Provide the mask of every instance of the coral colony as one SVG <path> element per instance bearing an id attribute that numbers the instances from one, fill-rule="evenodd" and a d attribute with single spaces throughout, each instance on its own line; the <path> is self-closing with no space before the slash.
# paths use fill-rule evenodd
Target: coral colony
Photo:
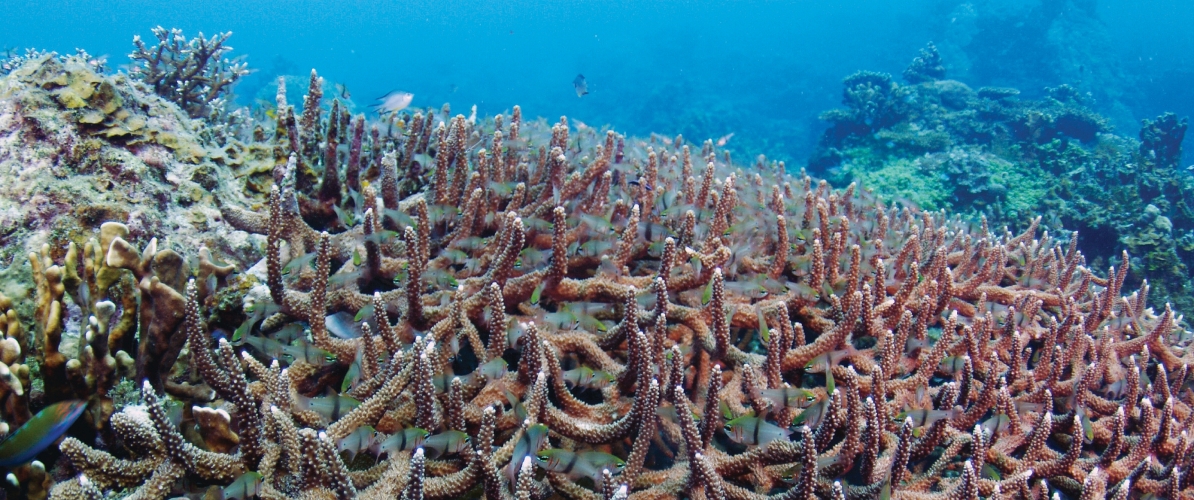
<path id="1" fill-rule="evenodd" d="M 192 41 L 158 29 L 159 47 L 137 46 L 138 69 L 126 76 L 101 74 L 85 55 L 29 54 L 5 63 L 0 130 L 58 148 L 45 154 L 64 176 L 71 164 L 92 180 L 87 189 L 123 193 L 99 211 L 68 211 L 61 222 L 75 228 L 28 247 L 32 292 L 0 297 L 0 412 L 10 437 L 0 445 L 8 495 L 26 498 L 399 498 L 764 499 L 1190 498 L 1194 455 L 1188 340 L 1179 312 L 1149 301 L 1149 287 L 1125 288 L 1129 264 L 1096 269 L 1085 260 L 1075 232 L 1062 237 L 1040 228 L 1041 216 L 1025 217 L 1021 231 L 893 203 L 853 184 L 843 190 L 763 160 L 749 169 L 713 143 L 658 136 L 642 139 L 555 122 L 524 120 L 520 110 L 475 122 L 444 109 L 391 113 L 373 121 L 323 97 L 323 81 L 313 71 L 300 109 L 280 85 L 275 108 L 259 118 L 213 111 L 243 67 L 218 64 L 226 35 Z M 892 86 L 877 75 L 860 75 L 850 95 L 871 102 Z M 143 202 L 106 179 L 142 178 Z M 929 80 L 940 65 L 920 58 L 914 74 Z M 891 124 L 874 106 L 871 127 Z M 178 70 L 218 68 L 177 79 Z"/>

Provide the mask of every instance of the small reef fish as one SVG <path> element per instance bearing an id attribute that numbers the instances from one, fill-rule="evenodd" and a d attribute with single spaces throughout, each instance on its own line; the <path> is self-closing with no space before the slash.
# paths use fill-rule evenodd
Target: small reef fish
<path id="1" fill-rule="evenodd" d="M 175 426 L 180 426 L 183 419 L 183 407 L 182 403 L 174 401 L 166 401 L 162 404 L 165 406 L 168 420 Z"/>
<path id="2" fill-rule="evenodd" d="M 418 428 L 407 428 L 399 432 L 389 436 L 379 442 L 375 437 L 375 444 L 372 450 L 379 458 L 383 453 L 387 456 L 392 456 L 402 451 L 412 450 L 421 446 L 425 440 L 429 435 L 428 431 Z"/>
<path id="3" fill-rule="evenodd" d="M 317 413 L 329 422 L 334 422 L 344 415 L 356 408 L 362 403 L 356 399 L 351 397 L 339 395 L 334 395 L 312 398 L 304 397 L 300 395 L 297 402 L 300 409 L 313 411 Z"/>
<path id="4" fill-rule="evenodd" d="M 347 452 L 349 457 L 349 462 L 351 462 L 359 452 L 371 449 L 374 443 L 376 432 L 372 426 L 361 426 L 347 436 L 341 439 L 337 443 L 337 453 Z"/>
<path id="5" fill-rule="evenodd" d="M 361 331 L 359 323 L 354 321 L 354 316 L 346 312 L 339 312 L 325 317 L 325 325 L 328 331 L 333 335 L 341 339 L 351 339 L 360 337 Z"/>
<path id="6" fill-rule="evenodd" d="M 507 372 L 508 364 L 503 358 L 497 357 L 479 366 L 475 373 L 479 373 L 488 380 L 495 380 L 504 377 Z"/>
<path id="7" fill-rule="evenodd" d="M 581 367 L 563 372 L 564 381 L 570 386 L 594 389 L 601 389 L 607 387 L 614 381 L 614 377 L 608 373 L 599 370 L 595 371 L 590 368 L 582 365 Z"/>
<path id="8" fill-rule="evenodd" d="M 525 324 L 520 324 L 512 328 L 507 329 L 506 335 L 507 347 L 514 350 L 519 351 L 521 350 L 520 342 L 525 333 L 526 328 Z"/>
<path id="9" fill-rule="evenodd" d="M 358 352 L 357 359 L 352 362 L 345 376 L 341 386 L 341 392 L 346 392 L 354 388 L 359 384 L 362 377 L 360 362 L 361 358 L 360 352 Z"/>
<path id="10" fill-rule="evenodd" d="M 600 469 L 623 469 L 626 463 L 618 457 L 611 454 L 597 451 L 580 452 L 581 458 L 588 461 L 596 466 Z"/>
<path id="11" fill-rule="evenodd" d="M 767 296 L 769 292 L 761 283 L 753 281 L 727 281 L 723 283 L 725 288 L 745 297 L 757 299 Z M 751 252 L 743 250 L 740 254 L 748 254 Z"/>
<path id="12" fill-rule="evenodd" d="M 316 366 L 323 366 L 329 363 L 328 358 L 331 354 L 326 351 L 317 348 L 305 341 L 300 340 L 298 345 L 285 345 L 282 347 L 283 355 L 290 358 L 291 362 L 301 360 Z"/>
<path id="13" fill-rule="evenodd" d="M 0 467 L 13 467 L 30 461 L 58 439 L 78 418 L 87 406 L 87 402 L 79 400 L 57 402 L 43 409 L 0 443 Z"/>
<path id="14" fill-rule="evenodd" d="M 1007 414 L 999 413 L 982 422 L 981 426 L 993 435 L 997 435 L 1006 433 L 1010 426 L 1010 418 Z"/>
<path id="15" fill-rule="evenodd" d="M 425 438 L 422 445 L 424 449 L 433 451 L 428 455 L 432 458 L 437 458 L 444 455 L 458 454 L 464 451 L 469 447 L 470 439 L 466 433 L 455 430 L 450 430 L 442 433 L 430 436 Z"/>
<path id="16" fill-rule="evenodd" d="M 410 105 L 413 99 L 414 94 L 407 92 L 394 90 L 376 99 L 378 103 L 371 106 L 381 115 L 395 113 L 404 109 Z"/>
<path id="17" fill-rule="evenodd" d="M 474 373 L 464 377 L 457 377 L 450 368 L 446 372 L 437 374 L 433 376 L 432 381 L 436 394 L 443 394 L 451 385 L 454 378 L 461 378 L 462 384 L 468 384 L 474 376 Z"/>
<path id="18" fill-rule="evenodd" d="M 922 349 L 930 347 L 930 343 L 928 339 L 918 339 L 911 337 L 909 337 L 906 343 L 905 348 L 905 353 L 909 354 L 918 349 Z"/>
<path id="19" fill-rule="evenodd" d="M 626 463 L 617 457 L 603 452 L 591 451 L 578 453 L 573 451 L 561 449 L 550 449 L 539 452 L 536 456 L 535 464 L 548 471 L 564 474 L 574 480 L 584 477 L 590 478 L 595 484 L 600 485 L 602 478 L 602 471 L 607 469 L 614 471 L 622 469 Z"/>
<path id="20" fill-rule="evenodd" d="M 525 459 L 537 454 L 538 450 L 543 446 L 547 439 L 548 427 L 543 424 L 535 424 L 526 429 L 515 446 L 510 463 L 506 466 L 506 475 L 513 485 L 516 481 L 520 466 Z"/>
<path id="21" fill-rule="evenodd" d="M 642 176 L 640 176 L 634 180 L 629 181 L 628 184 L 636 186 L 644 189 L 647 191 L 653 191 L 653 186 L 649 183 L 644 181 Z"/>
<path id="22" fill-rule="evenodd" d="M 613 247 L 613 244 L 609 242 L 598 240 L 591 240 L 577 246 L 575 253 L 576 255 L 589 256 L 597 256 L 609 250 Z"/>
<path id="23" fill-rule="evenodd" d="M 661 406 L 656 409 L 656 414 L 660 417 L 665 418 L 674 423 L 679 423 L 678 415 L 674 406 L 670 405 L 666 406 Z M 700 420 L 700 417 L 694 412 L 691 413 L 694 421 Z"/>
<path id="24" fill-rule="evenodd" d="M 282 272 L 284 275 L 290 273 L 295 270 L 300 270 L 305 267 L 313 269 L 316 256 L 318 256 L 313 252 L 302 255 L 302 256 L 290 259 L 283 268 Z"/>
<path id="25" fill-rule="evenodd" d="M 328 279 L 329 284 L 336 286 L 343 285 L 357 281 L 364 273 L 364 269 L 358 268 L 357 270 L 349 272 L 339 272 L 331 275 Z"/>
<path id="26" fill-rule="evenodd" d="M 263 476 L 259 473 L 254 471 L 249 471 L 238 477 L 233 483 L 228 486 L 223 488 L 222 492 L 224 500 L 247 500 L 258 497 L 261 493 Z"/>
<path id="27" fill-rule="evenodd" d="M 725 424 L 725 430 L 732 440 L 741 444 L 762 446 L 776 440 L 787 439 L 791 431 L 766 421 L 759 417 L 749 416 L 743 416 L 731 420 Z"/>
<path id="28" fill-rule="evenodd" d="M 810 405 L 800 414 L 793 419 L 793 424 L 802 423 L 814 429 L 818 427 L 827 414 L 829 398 L 824 396 L 819 396 L 816 401 Z"/>
<path id="29" fill-rule="evenodd" d="M 304 341 L 300 341 L 298 346 L 285 344 L 270 338 L 247 335 L 238 342 L 233 344 L 237 346 L 248 344 L 263 354 L 276 359 L 286 357 L 292 362 L 300 360 L 316 366 L 323 366 L 328 363 L 327 358 L 329 353 L 314 347 Z"/>
<path id="30" fill-rule="evenodd" d="M 578 98 L 589 93 L 587 89 L 587 82 L 583 74 L 578 74 L 572 82 Z"/>
<path id="31" fill-rule="evenodd" d="M 506 389 L 505 394 L 507 400 L 511 405 L 512 410 L 519 421 L 524 421 L 528 415 L 524 405 L 521 402 L 515 395 Z"/>
<path id="32" fill-rule="evenodd" d="M 955 407 L 949 410 L 915 409 L 907 408 L 895 417 L 901 422 L 906 418 L 911 418 L 914 427 L 921 427 L 930 425 L 942 419 L 950 419 L 954 418 L 962 413 L 961 407 Z"/>
<path id="33" fill-rule="evenodd" d="M 803 468 L 803 464 L 797 464 L 782 473 L 781 478 L 785 483 L 794 484 L 798 479 L 799 475 Z M 842 461 L 842 454 L 838 454 L 828 457 L 819 457 L 816 462 L 818 471 Z"/>
<path id="34" fill-rule="evenodd" d="M 813 404 L 817 399 L 814 393 L 803 389 L 791 387 L 781 387 L 783 388 L 761 390 L 762 397 L 771 401 L 779 408 L 806 408 Z"/>
<path id="35" fill-rule="evenodd" d="M 1128 387 L 1127 379 L 1120 379 L 1106 385 L 1097 391 L 1113 399 L 1121 399 L 1125 397 Z"/>
<path id="36" fill-rule="evenodd" d="M 351 98 L 351 94 L 345 85 L 341 83 L 337 83 L 335 86 L 336 93 L 338 94 L 341 99 L 346 99 L 346 100 Z"/>
<path id="37" fill-rule="evenodd" d="M 1023 414 L 1029 412 L 1041 412 L 1045 406 L 1041 403 L 1024 402 L 1016 401 L 1014 405 L 1018 413 Z"/>
<path id="38" fill-rule="evenodd" d="M 716 142 L 718 147 L 722 147 L 726 145 L 731 138 L 736 134 L 731 133 L 726 135 L 719 138 Z"/>
<path id="39" fill-rule="evenodd" d="M 833 351 L 816 357 L 811 360 L 805 365 L 804 370 L 811 373 L 823 373 L 832 366 L 836 366 L 843 359 L 858 354 L 858 350 L 848 343 L 846 349 Z"/>
<path id="40" fill-rule="evenodd" d="M 297 323 L 291 323 L 275 332 L 273 332 L 270 336 L 282 343 L 288 343 L 296 339 L 301 338 L 304 334 L 304 329 L 302 325 Z"/>
<path id="41" fill-rule="evenodd" d="M 969 357 L 964 355 L 962 356 L 949 356 L 942 359 L 937 368 L 937 374 L 946 375 L 952 376 L 962 372 Z"/>

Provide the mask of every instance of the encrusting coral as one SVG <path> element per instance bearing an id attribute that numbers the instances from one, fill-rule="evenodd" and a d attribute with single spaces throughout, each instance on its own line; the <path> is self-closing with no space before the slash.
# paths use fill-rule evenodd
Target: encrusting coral
<path id="1" fill-rule="evenodd" d="M 1194 395 L 1187 391 L 1189 357 L 1177 312 L 1149 307 L 1147 286 L 1130 293 L 1122 288 L 1127 268 L 1090 269 L 1072 237 L 1061 241 L 1038 229 L 1039 217 L 1018 235 L 933 212 L 887 205 L 853 186 L 843 190 L 777 169 L 749 170 L 730 162 L 711 142 L 643 141 L 557 123 L 524 122 L 519 114 L 476 123 L 430 112 L 394 117 L 394 128 L 376 135 L 359 133 L 365 122 L 337 111 L 324 117 L 304 111 L 301 130 L 281 93 L 274 183 L 261 209 L 223 208 L 231 225 L 266 237 L 264 263 L 250 272 L 261 282 L 249 295 L 249 320 L 230 338 L 209 328 L 200 291 L 219 280 L 200 274 L 186 284 L 157 277 L 183 299 L 178 331 L 187 339 L 184 373 L 142 383 L 143 404 L 126 406 L 109 419 L 119 445 L 101 449 L 68 437 L 54 498 L 80 498 L 131 487 L 136 498 L 163 498 L 203 484 L 275 498 L 676 498 L 1046 498 L 1059 491 L 1068 496 L 1188 496 Z M 199 438 L 173 421 L 160 393 L 189 379 Z M 106 263 L 152 281 L 143 262 L 162 250 L 140 252 L 112 242 Z M 347 153 L 319 144 L 352 143 Z"/>
<path id="2" fill-rule="evenodd" d="M 154 236 L 167 248 L 190 248 L 188 255 L 193 258 L 198 247 L 205 245 L 225 259 L 243 264 L 258 253 L 253 240 L 220 221 L 219 205 L 243 200 L 242 190 L 249 190 L 269 175 L 273 165 L 272 146 L 251 141 L 251 129 L 192 119 L 173 103 L 153 93 L 147 85 L 131 75 L 105 73 L 101 63 L 85 54 L 64 56 L 51 53 L 33 53 L 18 64 L 0 69 L 0 174 L 6 181 L 0 184 L 0 258 L 9 269 L 0 286 L 21 310 L 31 274 L 25 255 L 49 244 L 54 261 L 61 262 L 70 241 L 81 247 L 107 221 L 118 221 L 130 229 L 124 239 L 142 249 Z"/>

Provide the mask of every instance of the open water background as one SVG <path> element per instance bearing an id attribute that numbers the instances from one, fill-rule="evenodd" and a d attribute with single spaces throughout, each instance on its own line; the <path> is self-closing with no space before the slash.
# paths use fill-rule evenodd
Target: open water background
<path id="1" fill-rule="evenodd" d="M 111 67 L 126 64 L 134 33 L 151 40 L 151 26 L 178 27 L 188 34 L 234 31 L 230 43 L 257 71 L 237 87 L 240 103 L 272 98 L 277 75 L 305 75 L 314 67 L 330 82 L 345 84 L 359 110 L 390 89 L 415 93 L 414 107 L 452 103 L 454 113 L 467 113 L 475 103 L 481 116 L 504 113 L 518 103 L 528 116 L 567 116 L 593 126 L 608 124 L 628 134 L 681 133 L 695 141 L 735 133 L 729 144 L 743 155 L 760 153 L 802 166 L 823 128 L 816 115 L 839 104 L 842 78 L 857 70 L 885 71 L 897 76 L 928 41 L 937 43 L 951 77 L 976 88 L 987 85 L 1019 87 L 1028 98 L 1041 95 L 1044 87 L 1069 83 L 1091 94 L 1097 110 L 1111 118 L 1120 134 L 1135 136 L 1140 120 L 1167 111 L 1194 116 L 1194 2 L 1187 0 L 958 0 L 724 1 L 424 1 L 402 2 L 260 1 L 7 1 L 0 8 L 0 48 L 38 48 L 70 53 L 77 47 L 108 56 Z M 590 94 L 578 99 L 570 83 L 579 72 L 587 77 Z M 1194 163 L 1194 147 L 1187 147 L 1186 164 Z"/>

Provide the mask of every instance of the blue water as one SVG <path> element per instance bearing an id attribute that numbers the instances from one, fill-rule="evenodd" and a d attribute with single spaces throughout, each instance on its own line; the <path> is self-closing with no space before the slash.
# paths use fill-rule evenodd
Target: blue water
<path id="1" fill-rule="evenodd" d="M 1099 111 L 1110 118 L 1122 134 L 1134 136 L 1140 120 L 1167 110 L 1194 116 L 1194 3 L 1187 0 L 957 0 L 736 2 L 628 1 L 430 2 L 240 1 L 206 2 L 5 2 L 0 13 L 0 48 L 39 48 L 71 53 L 76 47 L 108 56 L 111 66 L 126 64 L 134 33 L 149 39 L 151 26 L 180 27 L 187 34 L 234 31 L 231 44 L 257 71 L 237 87 L 240 102 L 251 105 L 257 97 L 271 98 L 276 75 L 304 75 L 314 67 L 332 83 L 344 83 L 361 109 L 377 96 L 396 89 L 414 93 L 416 107 L 452 103 L 453 112 L 467 114 L 474 103 L 480 116 L 502 113 L 519 103 L 528 116 L 569 117 L 596 127 L 607 123 L 626 133 L 679 133 L 696 140 L 735 133 L 728 145 L 743 157 L 761 152 L 802 166 L 823 128 L 816 115 L 839 104 L 842 77 L 862 68 L 899 74 L 928 40 L 938 44 L 950 77 L 974 86 L 1017 86 L 1028 96 L 1039 96 L 1044 87 L 1068 83 L 1091 93 Z M 578 73 L 586 75 L 590 94 L 578 99 L 570 83 Z M 1187 163 L 1194 163 L 1193 148 L 1187 148 Z"/>

